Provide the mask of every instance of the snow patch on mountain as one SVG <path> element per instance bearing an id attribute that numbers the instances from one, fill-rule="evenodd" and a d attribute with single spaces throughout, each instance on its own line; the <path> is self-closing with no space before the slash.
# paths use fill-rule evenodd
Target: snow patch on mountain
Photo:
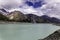
<path id="1" fill-rule="evenodd" d="M 15 11 L 19 11 L 25 14 L 33 14 L 39 16 L 45 15 L 40 11 L 38 13 L 38 11 L 31 7 L 29 8 L 30 7 L 26 8 L 17 8 L 9 10 L 6 10 L 10 12 Z"/>

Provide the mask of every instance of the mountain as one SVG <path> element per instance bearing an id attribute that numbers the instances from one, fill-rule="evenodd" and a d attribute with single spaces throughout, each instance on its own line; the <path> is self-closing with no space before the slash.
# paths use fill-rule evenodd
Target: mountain
<path id="1" fill-rule="evenodd" d="M 54 17 L 60 19 L 60 2 L 55 2 L 53 3 L 47 4 L 43 6 L 41 10 L 42 10 L 43 14 L 48 15 L 50 17 Z M 38 8 L 38 10 L 39 10 L 39 9 Z"/>
<path id="2" fill-rule="evenodd" d="M 60 40 L 60 29 L 51 34 L 47 37 L 41 40 Z"/>
<path id="3" fill-rule="evenodd" d="M 33 14 L 26 14 L 28 22 L 37 23 L 46 23 L 44 22 L 48 23 L 48 21 L 41 17 Z"/>
<path id="4" fill-rule="evenodd" d="M 37 23 L 44 21 L 38 16 L 33 14 L 26 14 L 27 19 L 26 19 L 28 22 Z"/>
<path id="5" fill-rule="evenodd" d="M 24 14 L 22 12 L 18 11 L 12 11 L 14 12 L 10 12 L 7 16 L 8 17 L 10 21 L 20 21 L 20 22 L 24 20 L 25 18 Z"/>
<path id="6" fill-rule="evenodd" d="M 47 20 L 51 23 L 60 23 L 60 19 L 54 17 L 50 17 L 46 15 L 44 15 L 40 17 L 43 18 L 45 20 Z"/>
<path id="7" fill-rule="evenodd" d="M 0 11 L 4 12 L 8 12 L 4 9 L 0 9 Z"/>
<path id="8" fill-rule="evenodd" d="M 50 17 L 46 15 L 40 16 L 39 16 L 32 14 L 27 14 L 27 18 L 28 16 L 27 20 L 28 18 L 31 22 L 40 23 L 60 23 L 60 19 L 58 19 L 54 17 Z"/>
<path id="9" fill-rule="evenodd" d="M 33 14 L 24 14 L 19 11 L 14 11 L 10 13 L 6 16 L 8 17 L 10 21 L 16 21 L 23 22 L 36 23 L 46 23 L 44 22 L 48 23 L 48 21 L 43 19 L 43 18 Z"/>
<path id="10" fill-rule="evenodd" d="M 6 16 L 9 12 L 8 11 L 4 9 L 0 9 L 0 12 L 4 15 Z"/>
<path id="11" fill-rule="evenodd" d="M 0 12 L 0 21 L 8 21 L 9 19 L 4 15 L 2 14 L 4 13 Z"/>
<path id="12" fill-rule="evenodd" d="M 1 14 L 9 19 L 9 21 L 30 22 L 30 23 L 60 23 L 60 19 L 54 17 L 50 17 L 47 15 L 38 16 L 33 14 L 25 14 L 19 11 L 13 11 L 9 13 L 9 12 L 7 12 L 6 10 L 3 9 L 0 9 L 0 11 L 1 13 L 0 14 Z M 4 14 L 7 14 L 7 15 L 4 15 Z M 1 11 L 2 11 L 2 12 Z M 7 12 L 7 13 L 6 13 Z M 8 14 L 7 13 L 8 13 Z"/>

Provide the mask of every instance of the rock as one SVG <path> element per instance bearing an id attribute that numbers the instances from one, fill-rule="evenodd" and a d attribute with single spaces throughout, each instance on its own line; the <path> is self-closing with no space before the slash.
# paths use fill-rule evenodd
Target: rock
<path id="1" fill-rule="evenodd" d="M 18 11 L 14 11 L 10 13 L 6 16 L 8 17 L 10 21 L 16 21 L 23 22 L 36 23 L 60 23 L 60 20 L 56 18 L 47 16 L 47 15 L 38 16 L 33 14 L 23 14 L 22 12 Z"/>
<path id="2" fill-rule="evenodd" d="M 19 21 L 23 21 L 25 18 L 24 14 L 19 11 L 14 11 L 10 13 L 6 16 L 10 19 L 8 20 Z"/>
<path id="3" fill-rule="evenodd" d="M 58 19 L 54 17 L 51 18 L 51 19 L 53 23 L 60 23 L 60 19 Z"/>
<path id="4" fill-rule="evenodd" d="M 47 37 L 41 40 L 60 40 L 60 29 L 56 31 Z"/>
<path id="5" fill-rule="evenodd" d="M 27 21 L 32 23 L 36 23 L 36 20 L 38 16 L 31 14 L 26 14 L 27 20 L 26 18 Z"/>
<path id="6" fill-rule="evenodd" d="M 3 15 L 7 15 L 9 12 L 8 11 L 4 9 L 0 9 L 0 11 Z"/>
<path id="7" fill-rule="evenodd" d="M 0 11 L 5 12 L 7 13 L 8 12 L 4 9 L 0 9 Z"/>
<path id="8" fill-rule="evenodd" d="M 40 17 L 44 20 L 46 21 L 44 22 L 53 23 L 60 23 L 60 19 L 58 19 L 54 17 L 50 17 L 46 15 L 44 15 Z"/>
<path id="9" fill-rule="evenodd" d="M 41 17 L 33 14 L 26 14 L 27 20 L 28 22 L 35 23 L 46 23 L 44 22 L 48 23 L 48 21 Z"/>
<path id="10" fill-rule="evenodd" d="M 4 13 L 0 12 L 0 21 L 8 21 L 8 18 L 4 15 L 2 14 Z"/>
<path id="11" fill-rule="evenodd" d="M 26 21 L 28 22 L 35 23 L 36 22 L 34 18 L 36 16 L 32 14 L 26 14 L 26 18 L 27 16 Z"/>
<path id="12" fill-rule="evenodd" d="M 16 21 L 23 22 L 36 23 L 49 23 L 49 20 L 47 19 L 48 17 L 47 15 L 47 18 L 43 18 L 46 16 L 42 15 L 44 16 L 39 16 L 32 14 L 24 14 L 19 11 L 14 11 L 10 13 L 6 16 L 8 17 L 10 21 Z"/>

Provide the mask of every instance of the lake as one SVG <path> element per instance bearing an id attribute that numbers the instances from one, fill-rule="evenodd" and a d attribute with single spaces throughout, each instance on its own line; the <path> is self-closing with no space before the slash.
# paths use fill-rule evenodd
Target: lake
<path id="1" fill-rule="evenodd" d="M 21 23 L 17 24 L 0 24 L 0 40 L 35 40 L 42 39 L 53 33 L 55 31 L 59 29 L 60 29 L 60 27 L 55 25 L 49 24 L 36 24 L 24 23 Z"/>

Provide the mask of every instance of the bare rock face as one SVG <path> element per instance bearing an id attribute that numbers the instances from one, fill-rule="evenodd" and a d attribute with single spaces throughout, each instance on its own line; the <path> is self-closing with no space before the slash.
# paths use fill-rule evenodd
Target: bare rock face
<path id="1" fill-rule="evenodd" d="M 26 16 L 27 18 L 27 22 L 36 23 L 40 23 L 44 22 L 44 20 L 38 16 L 33 14 L 28 14 Z"/>
<path id="2" fill-rule="evenodd" d="M 10 13 L 6 16 L 10 19 L 8 20 L 19 21 L 23 21 L 25 18 L 24 14 L 19 11 L 14 11 Z"/>
<path id="3" fill-rule="evenodd" d="M 0 21 L 7 21 L 8 19 L 5 15 L 4 16 L 2 12 L 0 12 Z"/>
<path id="4" fill-rule="evenodd" d="M 50 20 L 47 18 L 51 18 L 45 15 L 41 16 L 39 16 L 32 14 L 28 14 L 26 15 L 27 19 L 27 22 L 36 23 L 50 23 Z"/>
<path id="5" fill-rule="evenodd" d="M 10 13 L 6 16 L 10 19 L 9 20 L 13 21 L 24 22 L 35 23 L 39 23 L 48 22 L 46 21 L 42 18 L 39 17 L 39 16 L 31 14 L 26 14 L 26 15 L 22 13 L 19 11 L 14 11 Z"/>
<path id="6" fill-rule="evenodd" d="M 55 18 L 52 18 L 46 15 L 40 16 L 39 16 L 32 14 L 23 14 L 22 12 L 18 11 L 14 11 L 12 12 L 7 15 L 7 17 L 9 20 L 10 21 L 14 21 L 23 22 L 36 23 L 60 23 L 60 20 Z"/>
<path id="7" fill-rule="evenodd" d="M 41 40 L 60 40 L 60 30 L 58 30 L 56 31 L 47 37 Z"/>

